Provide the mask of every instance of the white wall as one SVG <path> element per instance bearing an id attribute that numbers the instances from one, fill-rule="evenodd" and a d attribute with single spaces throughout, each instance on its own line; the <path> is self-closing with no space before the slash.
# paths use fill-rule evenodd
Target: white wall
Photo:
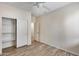
<path id="1" fill-rule="evenodd" d="M 49 45 L 56 47 L 60 49 L 67 50 L 65 51 L 71 52 L 75 54 L 79 55 L 79 4 L 77 3 L 72 4 L 70 5 L 55 11 L 43 16 L 41 16 L 38 18 L 40 21 L 40 41 Z"/>
<path id="2" fill-rule="evenodd" d="M 0 34 L 0 56 L 2 53 L 2 34 Z M 2 18 L 0 18 L 0 33 L 2 33 Z"/>
<path id="3" fill-rule="evenodd" d="M 29 32 L 30 34 L 30 30 L 28 30 L 29 29 L 31 28 L 30 24 L 31 20 L 31 15 L 30 11 L 26 12 L 28 11 L 21 10 L 17 8 L 7 5 L 3 4 L 0 3 L 0 53 L 2 48 L 1 46 L 2 46 L 1 42 L 2 44 L 1 40 L 2 42 L 1 37 L 2 30 L 1 32 L 2 28 L 1 24 L 2 22 L 2 17 L 6 17 L 10 18 L 17 19 L 17 47 L 23 46 L 24 45 L 31 44 L 30 40 L 31 41 L 30 37 L 29 39 L 30 35 Z M 28 28 L 27 30 L 27 26 Z M 28 25 L 27 24 L 28 22 Z M 28 39 L 27 40 L 27 38 L 28 38 Z"/>
<path id="4" fill-rule="evenodd" d="M 27 33 L 28 31 L 27 35 L 28 33 L 28 39 L 27 44 L 30 45 L 31 45 L 31 18 L 32 20 L 31 16 L 31 12 L 30 11 L 27 15 L 27 19 L 28 17 L 27 22 L 27 28 L 28 26 Z"/>
<path id="5" fill-rule="evenodd" d="M 34 26 L 35 28 L 34 24 L 35 26 L 36 17 L 34 16 L 32 16 L 31 27 L 31 33 L 32 37 L 31 35 L 32 41 L 36 40 L 34 38 L 35 35 L 34 34 Z"/>

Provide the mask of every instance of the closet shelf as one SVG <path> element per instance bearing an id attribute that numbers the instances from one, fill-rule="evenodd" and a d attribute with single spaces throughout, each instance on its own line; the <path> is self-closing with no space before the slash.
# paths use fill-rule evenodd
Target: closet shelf
<path id="1" fill-rule="evenodd" d="M 2 43 L 14 42 L 17 40 L 5 40 L 7 41 L 2 41 Z"/>

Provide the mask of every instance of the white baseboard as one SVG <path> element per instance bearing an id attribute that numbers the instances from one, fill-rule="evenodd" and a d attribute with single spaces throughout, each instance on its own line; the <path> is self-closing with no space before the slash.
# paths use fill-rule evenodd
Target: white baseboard
<path id="1" fill-rule="evenodd" d="M 69 50 L 63 48 L 53 45 L 50 44 L 44 41 L 39 41 L 41 42 L 53 47 L 58 48 L 56 49 L 60 49 L 73 54 L 75 55 L 79 55 L 79 54 Z"/>

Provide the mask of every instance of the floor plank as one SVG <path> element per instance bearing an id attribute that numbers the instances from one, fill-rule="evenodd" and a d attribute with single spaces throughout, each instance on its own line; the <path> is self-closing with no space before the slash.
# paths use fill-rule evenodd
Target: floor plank
<path id="1" fill-rule="evenodd" d="M 43 43 L 37 42 L 35 41 L 31 44 L 33 45 L 27 46 L 26 46 L 19 48 L 12 47 L 4 49 L 3 50 L 3 54 L 1 55 L 6 56 L 76 56 L 76 55 L 66 52 L 62 50 L 58 49 L 54 47 L 52 47 Z"/>

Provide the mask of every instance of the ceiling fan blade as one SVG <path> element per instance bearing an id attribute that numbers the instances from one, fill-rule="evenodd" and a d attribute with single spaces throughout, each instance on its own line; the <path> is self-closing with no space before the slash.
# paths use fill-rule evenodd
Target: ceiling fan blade
<path id="1" fill-rule="evenodd" d="M 49 11 L 51 10 L 46 6 L 43 5 L 43 7 Z"/>
<path id="2" fill-rule="evenodd" d="M 33 6 L 37 6 L 39 9 L 39 4 L 44 3 L 46 2 L 34 2 Z"/>

